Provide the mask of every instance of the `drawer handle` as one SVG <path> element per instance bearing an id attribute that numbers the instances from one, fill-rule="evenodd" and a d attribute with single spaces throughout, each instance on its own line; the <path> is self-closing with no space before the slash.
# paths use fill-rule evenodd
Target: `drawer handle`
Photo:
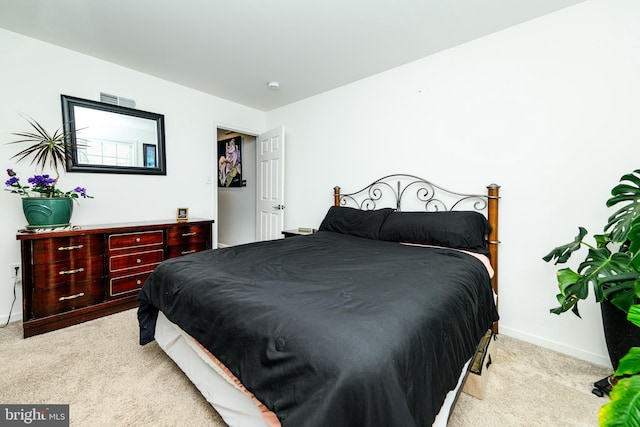
<path id="1" fill-rule="evenodd" d="M 197 235 L 197 232 L 190 232 L 188 233 L 182 233 L 182 237 L 186 237 L 193 236 Z"/>
<path id="2" fill-rule="evenodd" d="M 189 254 L 194 253 L 197 251 L 195 250 L 186 250 L 188 251 L 183 251 L 182 250 L 181 255 L 185 255 Z"/>
<path id="3" fill-rule="evenodd" d="M 142 262 L 142 260 L 138 258 L 137 260 L 136 258 L 136 263 L 138 263 L 138 264 Z"/>
<path id="4" fill-rule="evenodd" d="M 64 270 L 59 272 L 59 275 L 72 274 L 74 274 L 82 272 L 86 269 L 83 268 L 77 268 L 79 269 L 71 270 Z"/>
<path id="5" fill-rule="evenodd" d="M 136 282 L 137 285 L 141 285 L 142 281 L 138 279 Z"/>
<path id="6" fill-rule="evenodd" d="M 138 244 L 141 240 L 139 237 L 135 239 L 135 240 Z"/>
<path id="7" fill-rule="evenodd" d="M 81 297 L 85 295 L 84 292 L 82 292 L 80 293 L 64 297 L 60 297 L 59 300 L 60 301 L 70 300 L 75 299 Z"/>
<path id="8" fill-rule="evenodd" d="M 70 251 L 78 249 L 81 249 L 85 246 L 81 245 L 74 245 L 76 246 L 59 247 L 58 250 L 61 251 Z"/>

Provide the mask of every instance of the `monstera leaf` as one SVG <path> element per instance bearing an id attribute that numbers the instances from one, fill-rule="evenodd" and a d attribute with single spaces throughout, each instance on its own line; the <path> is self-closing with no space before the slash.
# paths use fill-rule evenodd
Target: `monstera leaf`
<path id="1" fill-rule="evenodd" d="M 635 254 L 631 261 L 631 265 L 636 271 L 640 271 L 640 217 L 636 217 L 633 221 L 630 229 L 627 235 L 629 241 L 629 245 L 628 249 L 630 253 Z"/>
<path id="2" fill-rule="evenodd" d="M 570 309 L 576 315 L 580 317 L 577 304 L 580 299 L 587 299 L 589 287 L 593 288 L 597 303 L 610 296 L 612 303 L 626 312 L 635 299 L 633 284 L 639 275 L 635 272 L 629 272 L 630 255 L 626 253 L 611 253 L 606 247 L 598 248 L 591 247 L 586 258 L 580 265 L 577 273 L 569 268 L 559 270 L 557 274 L 558 284 L 560 292 L 557 296 L 560 306 L 550 310 L 553 314 L 560 314 Z M 630 286 L 631 292 L 619 292 L 623 290 L 628 290 Z"/>
<path id="3" fill-rule="evenodd" d="M 573 253 L 577 251 L 581 248 L 583 239 L 588 233 L 586 229 L 582 227 L 579 227 L 579 233 L 575 236 L 574 240 L 566 244 L 559 246 L 555 248 L 545 256 L 543 258 L 544 261 L 548 262 L 555 259 L 554 264 L 566 263 Z"/>
<path id="4" fill-rule="evenodd" d="M 620 203 L 627 203 L 608 218 L 608 222 L 604 230 L 609 232 L 612 241 L 617 242 L 624 242 L 631 228 L 633 222 L 640 214 L 640 168 L 629 174 L 622 176 L 618 185 L 613 188 L 611 192 L 612 196 L 606 203 L 607 207 L 611 207 Z"/>
<path id="5" fill-rule="evenodd" d="M 579 313 L 577 304 L 580 299 L 584 299 L 588 294 L 588 283 L 584 281 L 582 276 L 569 268 L 559 270 L 557 273 L 558 285 L 560 292 L 556 297 L 561 306 L 551 309 L 550 312 L 556 314 L 560 314 L 571 309 L 577 317 L 581 317 Z"/>
<path id="6" fill-rule="evenodd" d="M 598 415 L 600 426 L 605 427 L 617 427 L 636 426 L 640 425 L 640 376 L 636 376 L 620 379 L 610 393 L 610 402 L 600 408 Z"/>

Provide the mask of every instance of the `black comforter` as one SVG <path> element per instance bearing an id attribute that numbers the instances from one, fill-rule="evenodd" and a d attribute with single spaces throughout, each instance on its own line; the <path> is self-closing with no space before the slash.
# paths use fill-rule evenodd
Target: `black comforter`
<path id="1" fill-rule="evenodd" d="M 454 388 L 464 363 L 473 355 L 475 347 L 488 327 L 497 319 L 489 277 L 483 264 L 472 256 L 454 250 L 414 247 L 327 232 L 320 232 L 313 235 L 212 250 L 165 261 L 149 277 L 139 295 L 140 306 L 138 314 L 142 344 L 152 341 L 158 309 L 210 351 L 235 374 L 252 393 L 278 416 L 283 426 L 351 427 L 356 426 L 431 426 L 448 390 Z"/>

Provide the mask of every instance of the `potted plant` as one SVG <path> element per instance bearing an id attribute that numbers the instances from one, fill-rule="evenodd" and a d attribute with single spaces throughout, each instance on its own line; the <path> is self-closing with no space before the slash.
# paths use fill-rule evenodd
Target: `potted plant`
<path id="1" fill-rule="evenodd" d="M 603 427 L 613 427 L 635 425 L 640 425 L 640 405 L 637 403 L 640 399 L 640 347 L 632 347 L 627 354 L 620 360 L 619 365 L 614 374 L 613 385 L 610 395 L 610 401 L 601 407 L 598 413 L 599 424 Z M 636 304 L 630 307 L 628 314 L 628 320 L 636 326 L 640 327 L 640 304 Z M 635 295 L 640 297 L 640 289 Z"/>
<path id="2" fill-rule="evenodd" d="M 553 313 L 560 314 L 570 310 L 579 317 L 578 302 L 588 297 L 590 286 L 601 307 L 608 350 L 615 373 L 609 380 L 613 386 L 610 393 L 611 402 L 600 409 L 599 419 L 602 426 L 640 425 L 640 372 L 640 316 L 640 169 L 622 176 L 619 183 L 612 189 L 611 196 L 606 203 L 607 207 L 617 207 L 616 211 L 609 217 L 602 234 L 593 236 L 594 244 L 587 243 L 584 239 L 588 232 L 582 226 L 573 241 L 555 248 L 543 258 L 547 262 L 555 260 L 555 264 L 566 263 L 572 255 L 584 247 L 589 248 L 586 255 L 575 271 L 570 268 L 559 269 L 557 273 L 559 292 L 557 296 L 560 306 L 549 310 Z"/>
<path id="3" fill-rule="evenodd" d="M 28 178 L 28 185 L 23 185 L 14 169 L 7 169 L 8 179 L 5 183 L 8 191 L 22 196 L 23 211 L 28 222 L 28 228 L 52 228 L 70 225 L 70 219 L 73 209 L 73 200 L 80 198 L 92 198 L 87 193 L 85 188 L 77 187 L 69 191 L 62 191 L 57 186 L 60 175 L 59 168 L 66 164 L 67 154 L 65 140 L 69 135 L 59 129 L 52 134 L 48 132 L 36 121 L 29 117 L 25 117 L 33 129 L 33 132 L 22 132 L 12 134 L 22 138 L 7 144 L 33 143 L 32 145 L 22 150 L 10 158 L 17 158 L 18 162 L 32 157 L 31 163 L 40 168 L 41 174 Z M 53 170 L 55 177 L 42 173 L 47 166 Z"/>

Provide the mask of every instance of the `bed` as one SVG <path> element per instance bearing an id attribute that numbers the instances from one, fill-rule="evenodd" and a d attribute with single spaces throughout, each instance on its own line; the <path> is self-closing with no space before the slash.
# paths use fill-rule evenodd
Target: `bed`
<path id="1" fill-rule="evenodd" d="M 157 267 L 140 290 L 138 315 L 141 345 L 155 340 L 194 383 L 230 426 L 415 426 L 444 425 L 462 385 L 471 356 L 489 327 L 497 331 L 498 185 L 489 185 L 487 195 L 454 193 L 413 175 L 387 175 L 357 192 L 343 194 L 338 186 L 334 190 L 334 205 L 329 208 L 316 234 L 249 244 L 207 251 L 165 261 Z"/>

